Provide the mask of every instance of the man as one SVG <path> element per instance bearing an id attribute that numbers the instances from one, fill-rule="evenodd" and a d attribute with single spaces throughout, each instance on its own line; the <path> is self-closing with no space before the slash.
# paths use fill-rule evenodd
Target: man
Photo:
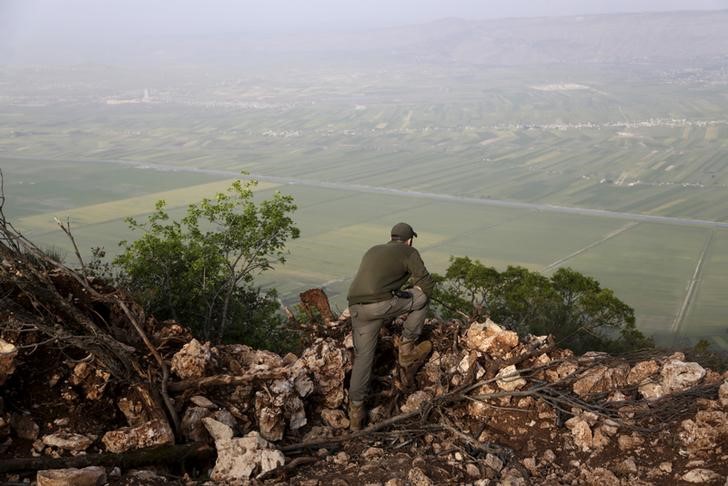
<path id="1" fill-rule="evenodd" d="M 348 299 L 352 320 L 352 330 L 355 355 L 351 377 L 349 393 L 350 403 L 349 410 L 350 428 L 357 431 L 362 428 L 366 415 L 364 406 L 372 371 L 372 367 L 379 331 L 385 320 L 407 313 L 399 349 L 398 361 L 403 371 L 403 375 L 411 380 L 417 368 L 422 365 L 432 349 L 432 342 L 424 341 L 418 345 L 415 344 L 421 333 L 427 310 L 428 299 L 434 287 L 434 283 L 423 262 L 418 251 L 412 247 L 413 239 L 417 234 L 408 223 L 398 223 L 391 229 L 391 241 L 370 248 L 363 257 L 359 268 L 349 289 Z M 412 287 L 402 291 L 403 286 L 410 280 Z"/>

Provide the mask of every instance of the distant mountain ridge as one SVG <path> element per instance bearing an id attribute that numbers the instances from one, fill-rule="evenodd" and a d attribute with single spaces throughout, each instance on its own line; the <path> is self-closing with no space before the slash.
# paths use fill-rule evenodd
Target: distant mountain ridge
<path id="1" fill-rule="evenodd" d="M 425 61 L 473 64 L 509 65 L 564 63 L 687 63 L 728 60 L 728 10 L 706 11 L 602 15 L 482 20 L 444 19 L 426 24 L 384 29 L 366 32 L 304 38 L 290 44 L 279 40 L 261 45 L 265 50 L 326 51 L 343 51 L 357 53 L 378 52 L 390 57 L 410 58 Z"/>
<path id="2" fill-rule="evenodd" d="M 95 62 L 122 64 L 126 62 L 213 63 L 223 64 L 296 59 L 390 62 L 444 63 L 511 66 L 568 63 L 701 65 L 728 62 L 728 10 L 551 17 L 477 20 L 445 19 L 423 24 L 355 32 L 305 34 L 260 38 L 241 33 L 189 38 L 107 39 L 64 41 L 10 46 L 0 46 L 0 63 L 72 63 Z"/>

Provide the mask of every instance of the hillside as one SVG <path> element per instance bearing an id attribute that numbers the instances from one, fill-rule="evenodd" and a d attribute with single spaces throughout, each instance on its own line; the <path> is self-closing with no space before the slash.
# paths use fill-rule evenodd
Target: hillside
<path id="1" fill-rule="evenodd" d="M 728 373 L 721 374 L 686 360 L 682 353 L 615 356 L 590 352 L 578 357 L 546 336 L 520 336 L 491 322 L 427 321 L 425 333 L 434 343 L 434 351 L 416 378 L 416 390 L 405 390 L 398 378 L 395 356 L 402 322 L 397 320 L 382 329 L 367 429 L 350 435 L 346 430 L 347 376 L 352 362 L 349 314 L 297 323 L 308 346 L 298 355 L 281 356 L 239 344 L 215 346 L 197 341 L 179 322 L 157 322 L 119 290 L 104 286 L 42 256 L 27 240 L 15 237 L 1 240 L 0 286 L 3 306 L 0 315 L 0 472 L 9 483 L 38 478 L 38 484 L 82 484 L 136 484 L 372 484 L 403 485 L 456 484 L 724 484 L 728 473 Z M 323 292 L 315 291 L 303 296 L 310 316 L 331 314 Z"/>

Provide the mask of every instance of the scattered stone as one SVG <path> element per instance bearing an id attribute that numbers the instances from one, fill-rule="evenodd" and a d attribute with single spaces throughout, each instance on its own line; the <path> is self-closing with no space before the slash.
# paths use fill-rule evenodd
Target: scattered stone
<path id="1" fill-rule="evenodd" d="M 190 398 L 191 402 L 198 407 L 200 407 L 213 410 L 217 408 L 215 404 L 206 397 L 197 395 Z"/>
<path id="2" fill-rule="evenodd" d="M 202 422 L 203 418 L 210 416 L 211 413 L 209 409 L 198 406 L 188 407 L 182 418 L 180 425 L 182 435 L 190 442 L 203 442 L 208 440 L 209 436 L 207 430 Z"/>
<path id="3" fill-rule="evenodd" d="M 618 436 L 618 443 L 620 450 L 631 450 L 642 444 L 645 441 L 635 432 L 631 435 L 627 435 L 623 434 Z"/>
<path id="4" fill-rule="evenodd" d="M 501 369 L 496 376 L 497 381 L 496 382 L 499 388 L 505 391 L 514 391 L 526 385 L 527 381 L 521 377 L 514 364 Z"/>
<path id="5" fill-rule="evenodd" d="M 721 475 L 711 470 L 707 469 L 700 468 L 696 468 L 689 471 L 681 477 L 682 480 L 691 483 L 706 484 L 719 481 L 723 479 Z"/>
<path id="6" fill-rule="evenodd" d="M 261 437 L 258 433 L 254 431 L 241 438 L 233 438 L 233 432 L 231 428 L 222 423 L 210 418 L 206 418 L 202 420 L 210 434 L 214 438 L 218 456 L 210 477 L 215 481 L 228 483 L 250 479 L 254 475 L 261 474 L 279 467 L 285 463 L 285 457 L 281 451 L 273 448 L 272 444 Z"/>
<path id="7" fill-rule="evenodd" d="M 324 409 L 321 413 L 322 418 L 325 423 L 329 426 L 336 429 L 348 429 L 350 422 L 346 414 L 341 410 L 328 409 Z"/>
<path id="8" fill-rule="evenodd" d="M 95 466 L 92 466 L 81 469 L 74 468 L 38 471 L 36 478 L 37 486 L 100 486 L 106 483 L 106 473 L 104 467 Z"/>
<path id="9" fill-rule="evenodd" d="M 629 457 L 617 465 L 616 471 L 623 475 L 636 474 L 638 471 L 637 465 L 632 457 Z"/>
<path id="10" fill-rule="evenodd" d="M 484 323 L 473 322 L 469 328 L 464 339 L 464 345 L 469 349 L 487 353 L 495 358 L 501 357 L 514 348 L 520 343 L 516 332 L 506 330 L 489 319 Z"/>
<path id="11" fill-rule="evenodd" d="M 470 478 L 474 479 L 478 479 L 482 476 L 479 469 L 475 464 L 469 463 L 466 466 L 466 473 Z"/>
<path id="12" fill-rule="evenodd" d="M 211 351 L 209 342 L 203 345 L 195 339 L 193 339 L 183 346 L 181 350 L 174 355 L 172 359 L 172 371 L 182 379 L 199 378 L 204 376 L 207 366 L 211 359 Z"/>
<path id="13" fill-rule="evenodd" d="M 604 365 L 597 366 L 583 373 L 577 381 L 573 385 L 573 390 L 579 397 L 585 397 L 597 393 L 609 392 L 624 386 L 627 381 L 627 376 L 629 372 L 629 368 L 627 364 L 622 364 L 615 367 L 608 367 Z"/>
<path id="14" fill-rule="evenodd" d="M 282 439 L 287 426 L 291 430 L 296 430 L 306 425 L 307 419 L 303 402 L 299 396 L 294 384 L 289 379 L 280 379 L 273 382 L 267 389 L 257 392 L 255 396 L 255 410 L 261 436 L 266 440 L 275 441 Z"/>
<path id="15" fill-rule="evenodd" d="M 413 467 L 408 474 L 408 480 L 412 486 L 429 486 L 433 484 L 429 477 L 425 473 L 423 470 L 418 467 Z"/>
<path id="16" fill-rule="evenodd" d="M 565 422 L 566 427 L 571 430 L 575 445 L 585 452 L 590 450 L 593 446 L 593 434 L 588 422 L 580 416 L 575 416 Z"/>
<path id="17" fill-rule="evenodd" d="M 401 410 L 402 413 L 409 413 L 421 410 L 422 406 L 422 403 L 429 401 L 433 398 L 431 394 L 427 392 L 419 390 L 413 393 L 407 398 L 406 402 L 402 405 Z"/>
<path id="18" fill-rule="evenodd" d="M 15 359 L 18 353 L 17 347 L 13 344 L 2 339 L 0 339 L 0 385 L 3 385 L 6 380 L 15 370 Z"/>
<path id="19" fill-rule="evenodd" d="M 547 449 L 544 453 L 542 458 L 542 462 L 547 463 L 552 463 L 556 460 L 556 456 L 554 452 L 550 449 Z"/>
<path id="20" fill-rule="evenodd" d="M 364 451 L 361 455 L 362 458 L 370 461 L 376 458 L 382 457 L 385 453 L 383 449 L 378 447 L 370 447 Z"/>
<path id="21" fill-rule="evenodd" d="M 659 364 L 654 360 L 650 360 L 646 361 L 643 361 L 636 364 L 631 368 L 627 376 L 627 384 L 632 385 L 638 385 L 642 384 L 655 374 L 657 374 L 660 369 Z"/>
<path id="22" fill-rule="evenodd" d="M 503 461 L 499 458 L 493 454 L 487 453 L 484 461 L 485 465 L 492 469 L 494 472 L 499 472 L 503 469 L 504 465 Z"/>
<path id="23" fill-rule="evenodd" d="M 332 457 L 332 461 L 336 464 L 342 465 L 346 465 L 350 461 L 350 457 L 346 452 L 342 451 L 333 456 Z"/>
<path id="24" fill-rule="evenodd" d="M 62 431 L 53 434 L 47 435 L 42 438 L 42 443 L 46 446 L 54 447 L 60 449 L 77 452 L 86 450 L 91 445 L 95 439 L 84 435 Z"/>
<path id="25" fill-rule="evenodd" d="M 174 444 L 175 440 L 173 432 L 167 421 L 163 419 L 155 419 L 136 427 L 127 427 L 108 432 L 102 437 L 102 441 L 108 452 L 119 453 L 154 446 Z"/>
<path id="26" fill-rule="evenodd" d="M 323 406 L 334 409 L 339 407 L 344 403 L 345 391 L 343 386 L 345 373 L 351 368 L 350 356 L 348 352 L 340 347 L 336 341 L 330 338 L 316 340 L 313 345 L 306 349 L 300 359 L 314 375 L 315 390 L 323 397 Z"/>
<path id="27" fill-rule="evenodd" d="M 696 362 L 685 362 L 673 359 L 665 363 L 661 371 L 662 383 L 663 388 L 669 393 L 686 389 L 698 384 L 706 374 L 706 370 Z"/>
<path id="28" fill-rule="evenodd" d="M 666 394 L 665 390 L 661 384 L 657 383 L 645 383 L 640 385 L 638 389 L 639 393 L 647 400 L 655 400 L 660 398 Z"/>
<path id="29" fill-rule="evenodd" d="M 728 437 L 728 413 L 717 410 L 699 410 L 696 414 L 693 419 L 686 419 L 681 424 L 681 430 L 678 434 L 690 457 L 698 457 L 707 456 L 713 453 L 720 444 L 725 442 Z"/>
<path id="30" fill-rule="evenodd" d="M 671 473 L 673 469 L 672 463 L 670 462 L 663 462 L 658 466 L 660 471 L 667 473 Z"/>

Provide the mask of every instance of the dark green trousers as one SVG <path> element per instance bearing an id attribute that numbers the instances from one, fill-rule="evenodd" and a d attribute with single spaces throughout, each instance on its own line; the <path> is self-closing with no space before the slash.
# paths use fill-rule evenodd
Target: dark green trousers
<path id="1" fill-rule="evenodd" d="M 395 318 L 403 314 L 408 313 L 404 326 L 403 339 L 415 342 L 421 334 L 427 311 L 428 298 L 419 288 L 407 289 L 412 298 L 393 297 L 385 301 L 368 304 L 355 304 L 350 306 L 352 321 L 353 342 L 355 354 L 350 383 L 349 394 L 350 400 L 357 403 L 363 402 L 366 398 L 371 377 L 373 361 L 380 329 L 386 319 Z"/>

